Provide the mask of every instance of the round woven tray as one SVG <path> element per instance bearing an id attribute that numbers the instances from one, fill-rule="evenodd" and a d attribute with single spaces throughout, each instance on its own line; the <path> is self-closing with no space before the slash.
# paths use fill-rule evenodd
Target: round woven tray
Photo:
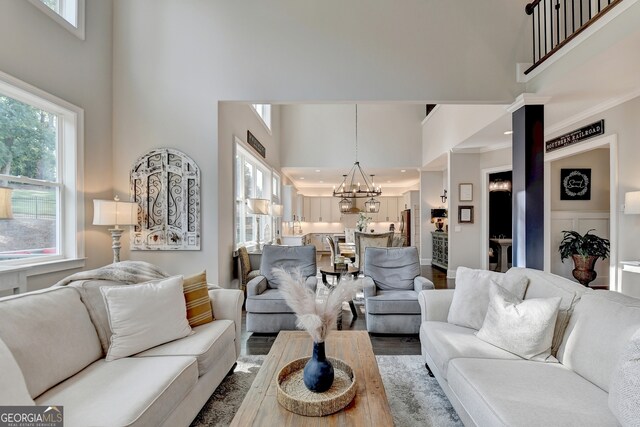
<path id="1" fill-rule="evenodd" d="M 277 400 L 285 409 L 298 414 L 308 416 L 325 416 L 336 412 L 347 406 L 353 399 L 356 393 L 356 380 L 352 368 L 345 362 L 339 359 L 328 357 L 334 369 L 334 381 L 330 389 L 321 393 L 312 392 L 305 387 L 303 380 L 303 369 L 310 357 L 305 357 L 293 361 L 283 367 L 278 374 L 277 381 Z"/>

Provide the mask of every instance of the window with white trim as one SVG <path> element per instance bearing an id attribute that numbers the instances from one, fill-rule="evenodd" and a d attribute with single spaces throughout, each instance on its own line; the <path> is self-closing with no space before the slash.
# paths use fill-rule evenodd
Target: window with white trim
<path id="1" fill-rule="evenodd" d="M 273 223 L 271 215 L 257 215 L 249 214 L 247 208 L 247 199 L 254 198 L 273 200 L 272 195 L 272 172 L 270 167 L 253 155 L 240 144 L 236 142 L 234 190 L 236 203 L 234 224 L 235 230 L 235 247 L 245 246 L 249 249 L 253 249 L 257 243 L 257 228 L 260 224 L 260 243 L 269 242 L 273 239 Z"/>
<path id="2" fill-rule="evenodd" d="M 81 124 L 82 110 L 0 72 L 0 265 L 46 262 L 57 260 L 78 258 L 83 256 L 82 232 L 84 215 L 82 209 L 82 178 L 81 143 L 78 138 L 78 128 Z"/>
<path id="3" fill-rule="evenodd" d="M 271 104 L 251 104 L 253 108 L 261 119 L 269 131 L 271 131 Z"/>
<path id="4" fill-rule="evenodd" d="M 85 29 L 84 20 L 85 0 L 28 0 L 35 6 L 50 17 L 55 21 L 81 39 L 85 40 Z"/>

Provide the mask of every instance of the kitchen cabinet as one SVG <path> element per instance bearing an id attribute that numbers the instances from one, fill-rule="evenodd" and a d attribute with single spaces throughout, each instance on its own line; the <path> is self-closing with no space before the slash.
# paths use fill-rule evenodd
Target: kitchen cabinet
<path id="1" fill-rule="evenodd" d="M 310 244 L 311 239 L 309 234 L 303 234 L 299 235 L 282 235 L 282 241 L 283 245 L 292 246 L 299 246 L 306 245 Z"/>
<path id="2" fill-rule="evenodd" d="M 305 219 L 309 222 L 320 222 L 321 215 L 321 202 L 319 197 L 310 197 L 310 204 L 309 202 L 310 210 Z"/>
<path id="3" fill-rule="evenodd" d="M 341 222 L 342 220 L 342 213 L 340 209 L 339 203 L 340 199 L 335 197 L 330 197 L 331 212 L 330 221 L 333 222 Z"/>
<path id="4" fill-rule="evenodd" d="M 310 209 L 310 204 L 311 198 L 309 197 L 304 197 L 303 203 L 303 207 L 301 215 L 301 221 L 310 221 L 306 218 L 310 218 L 311 208 Z"/>
<path id="5" fill-rule="evenodd" d="M 320 200 L 321 209 L 320 216 L 320 222 L 331 222 L 331 197 L 321 197 Z"/>
<path id="6" fill-rule="evenodd" d="M 295 189 L 292 185 L 284 185 L 282 189 L 283 207 L 283 211 L 282 222 L 289 222 L 293 221 L 293 217 L 296 213 L 297 193 Z"/>
<path id="7" fill-rule="evenodd" d="M 439 267 L 447 271 L 448 265 L 448 233 L 444 232 L 431 232 L 432 236 L 432 265 Z"/>

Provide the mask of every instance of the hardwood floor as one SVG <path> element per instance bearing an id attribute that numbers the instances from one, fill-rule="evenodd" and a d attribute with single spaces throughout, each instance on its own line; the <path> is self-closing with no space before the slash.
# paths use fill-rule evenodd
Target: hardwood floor
<path id="1" fill-rule="evenodd" d="M 375 355 L 420 355 L 420 344 L 418 335 L 393 335 L 369 334 Z M 246 312 L 243 311 L 241 345 L 241 354 L 246 355 L 267 355 L 278 334 L 257 334 L 246 331 Z M 343 330 L 366 330 L 366 325 L 363 305 L 356 305 L 359 315 L 355 319 L 346 304 L 343 310 Z M 446 272 L 430 266 L 421 266 L 422 275 L 432 281 L 437 289 L 453 288 L 453 280 L 446 279 Z M 330 256 L 320 253 L 317 266 L 328 265 Z"/>

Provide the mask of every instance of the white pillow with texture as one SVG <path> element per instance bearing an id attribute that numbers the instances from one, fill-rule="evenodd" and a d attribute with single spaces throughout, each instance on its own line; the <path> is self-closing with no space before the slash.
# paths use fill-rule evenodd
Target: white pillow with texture
<path id="1" fill-rule="evenodd" d="M 527 299 L 523 301 L 507 291 L 492 281 L 490 285 L 490 301 L 484 323 L 476 335 L 479 339 L 517 355 L 525 359 L 540 361 L 557 361 L 550 353 L 558 310 L 561 301 L 561 297 Z"/>
<path id="2" fill-rule="evenodd" d="M 192 332 L 187 319 L 182 276 L 176 276 L 156 282 L 135 285 L 99 288 L 105 300 L 111 332 L 110 344 L 106 357 L 107 362 L 132 355 L 161 344 L 187 336 Z"/>
<path id="3" fill-rule="evenodd" d="M 640 329 L 631 338 L 629 342 L 625 347 L 618 363 L 612 375 L 609 389 L 608 404 L 610 409 L 623 427 L 637 426 L 640 419 Z"/>
<path id="4" fill-rule="evenodd" d="M 489 285 L 492 280 L 505 289 L 520 299 L 524 298 L 528 283 L 528 278 L 523 275 L 509 275 L 485 270 L 471 269 L 464 267 L 458 267 L 456 272 L 455 287 L 453 298 L 449 311 L 447 322 L 453 324 L 478 330 L 482 327 L 489 303 Z"/>

